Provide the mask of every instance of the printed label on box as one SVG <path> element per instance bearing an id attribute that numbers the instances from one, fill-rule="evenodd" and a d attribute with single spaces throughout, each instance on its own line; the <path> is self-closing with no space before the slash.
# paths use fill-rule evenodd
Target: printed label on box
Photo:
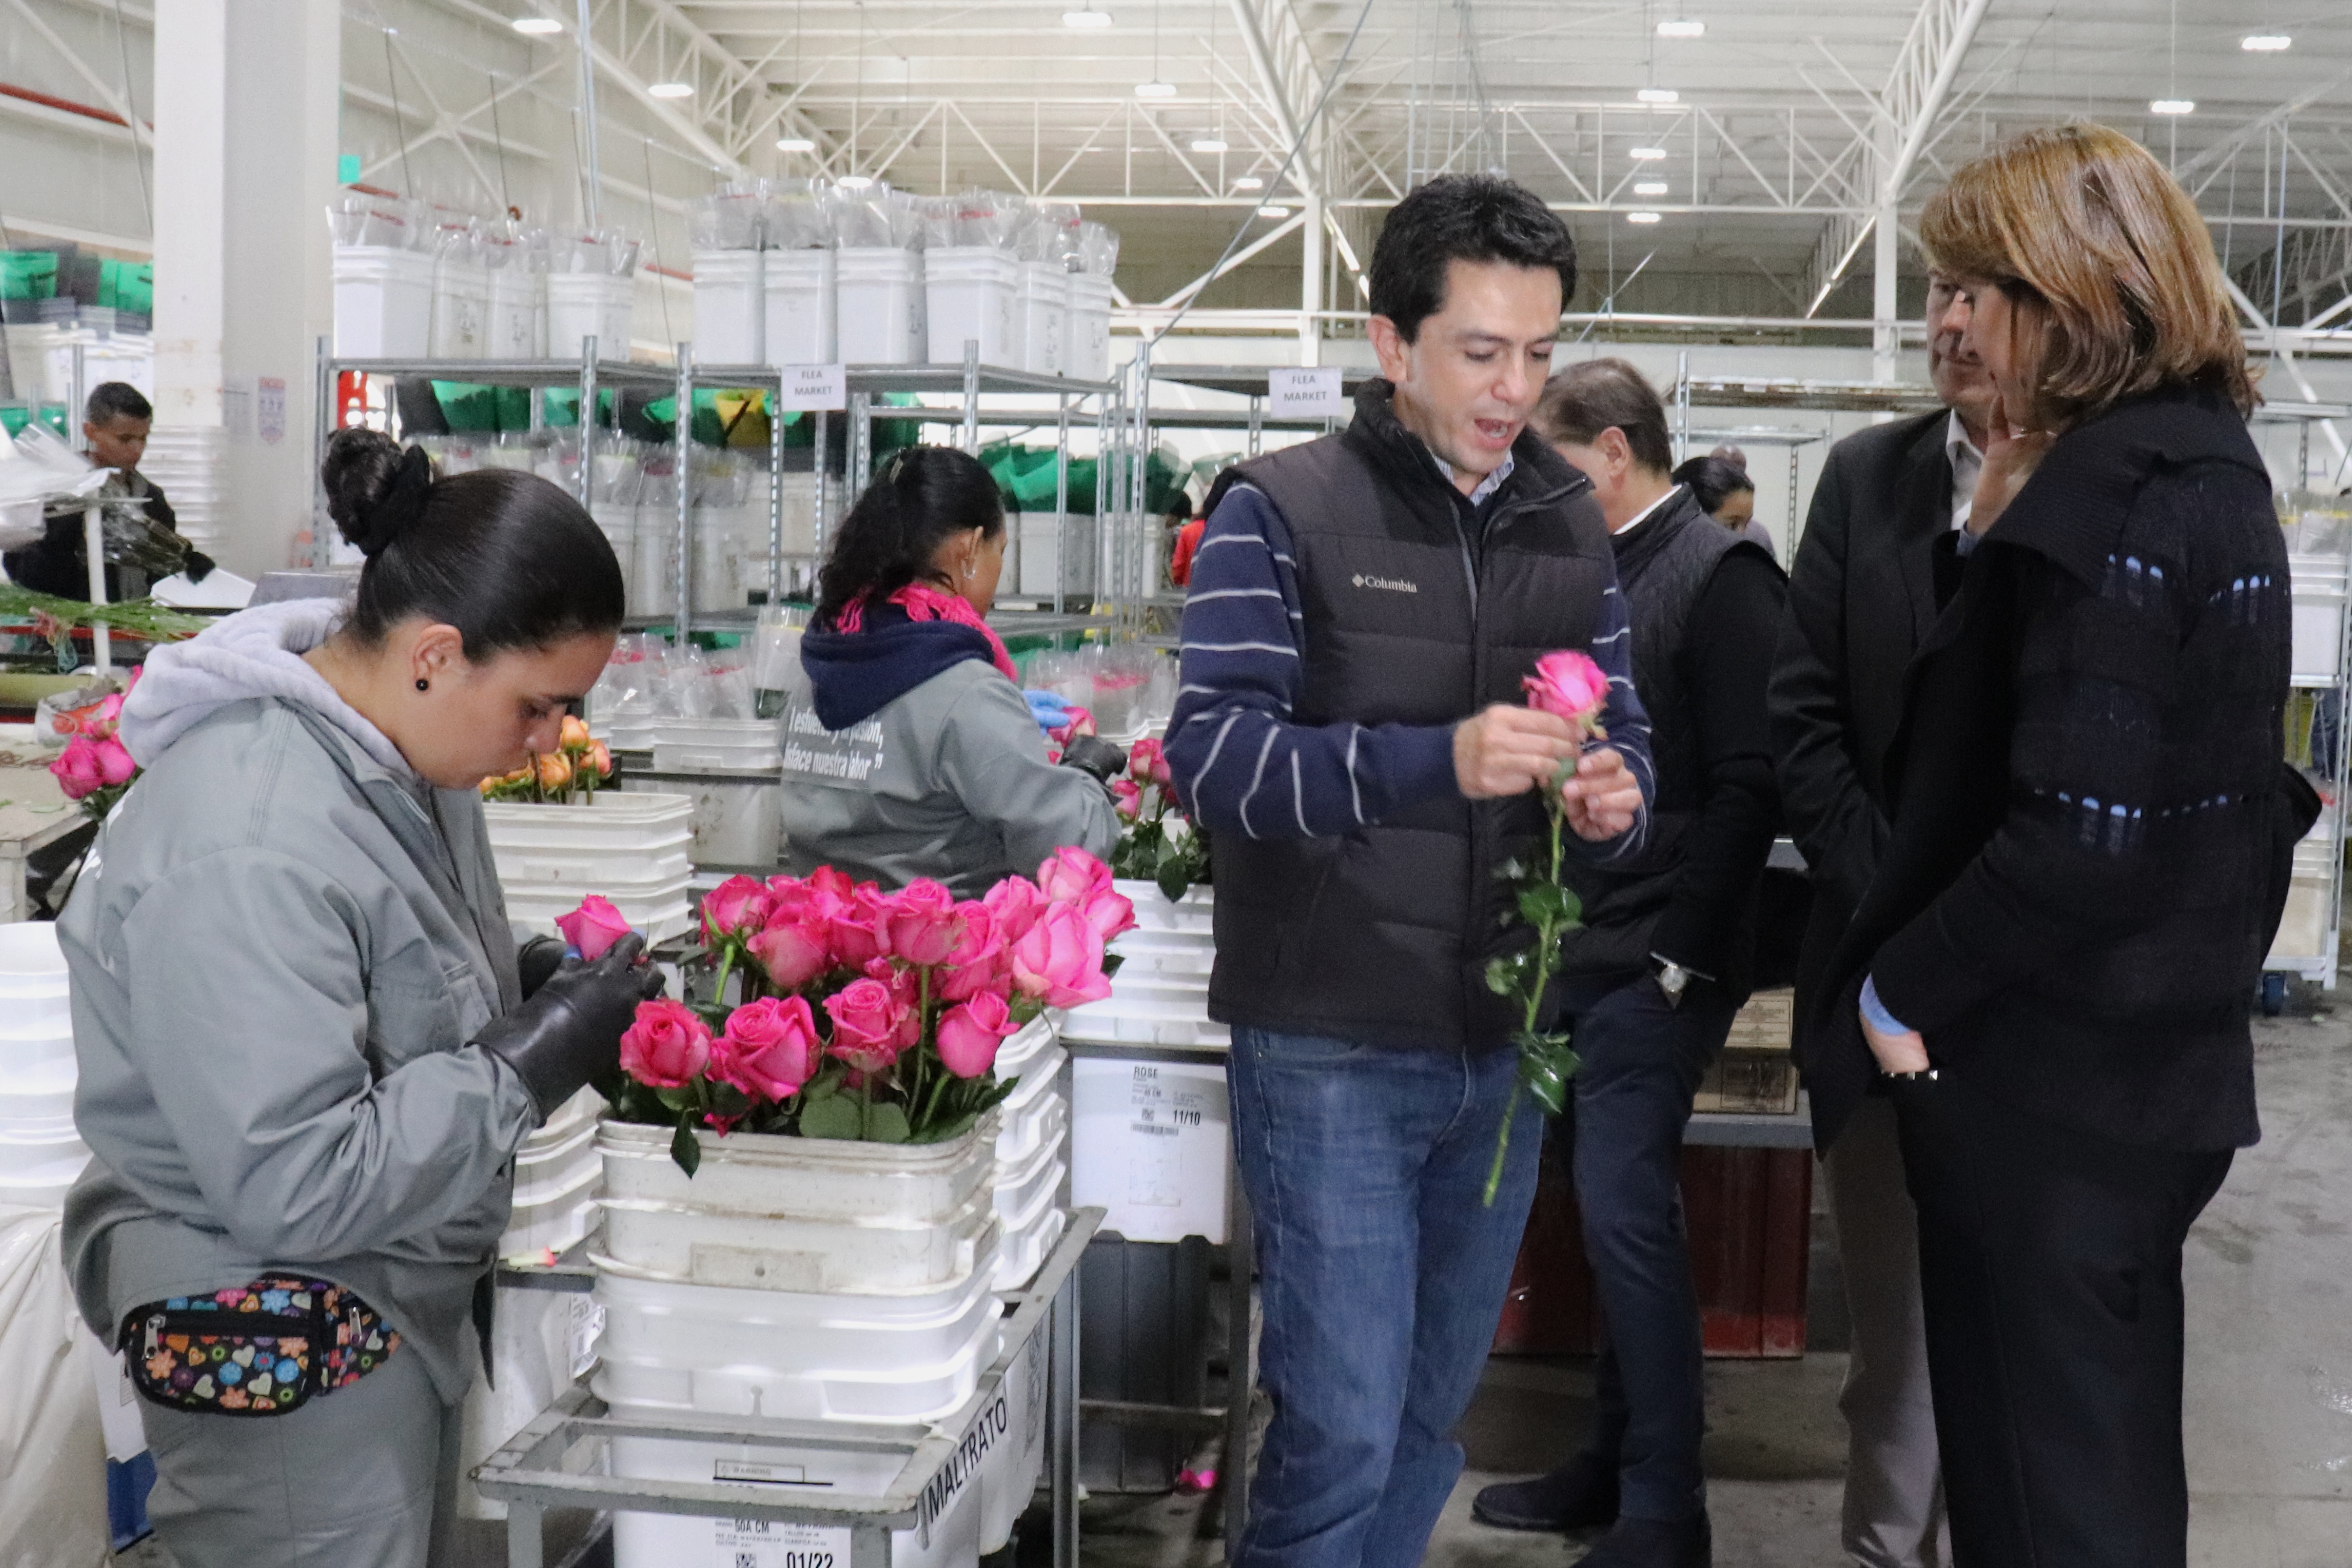
<path id="1" fill-rule="evenodd" d="M 714 1568 L 849 1568 L 852 1531 L 846 1528 L 829 1528 L 773 1521 L 720 1520 L 714 1522 Z"/>
<path id="2" fill-rule="evenodd" d="M 280 377 L 260 377 L 257 383 L 256 413 L 258 437 L 263 443 L 274 445 L 282 441 L 287 431 L 288 391 L 286 379 Z"/>
<path id="3" fill-rule="evenodd" d="M 1279 368 L 1269 371 L 1268 386 L 1269 413 L 1283 417 L 1339 417 L 1346 412 L 1342 391 L 1342 372 L 1335 367 Z"/>
<path id="4" fill-rule="evenodd" d="M 1132 1082 L 1130 1130 L 1142 1139 L 1129 1166 L 1129 1202 L 1155 1206 L 1180 1206 L 1184 1200 L 1183 1172 L 1183 1132 L 1201 1128 L 1213 1113 L 1211 1084 L 1166 1077 L 1156 1065 L 1137 1064 Z"/>
<path id="5" fill-rule="evenodd" d="M 779 406 L 784 412 L 825 412 L 845 410 L 847 405 L 845 366 L 837 364 L 786 366 L 782 371 Z"/>

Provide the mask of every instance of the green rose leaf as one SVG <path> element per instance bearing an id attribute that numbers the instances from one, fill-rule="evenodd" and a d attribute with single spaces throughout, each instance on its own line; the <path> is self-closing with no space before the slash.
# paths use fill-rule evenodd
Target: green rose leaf
<path id="1" fill-rule="evenodd" d="M 689 1110 L 680 1110 L 670 1146 L 670 1153 L 675 1163 L 691 1179 L 697 1174 L 701 1158 L 701 1151 L 696 1130 L 694 1113 Z"/>
<path id="2" fill-rule="evenodd" d="M 865 1135 L 866 1141 L 887 1143 L 905 1143 L 910 1141 L 911 1131 L 905 1110 L 896 1103 L 876 1103 L 868 1108 L 866 1120 Z"/>
<path id="3" fill-rule="evenodd" d="M 865 1135 L 858 1103 L 854 1098 L 836 1094 L 803 1104 L 800 1118 L 800 1130 L 803 1137 L 845 1141 L 858 1141 Z"/>

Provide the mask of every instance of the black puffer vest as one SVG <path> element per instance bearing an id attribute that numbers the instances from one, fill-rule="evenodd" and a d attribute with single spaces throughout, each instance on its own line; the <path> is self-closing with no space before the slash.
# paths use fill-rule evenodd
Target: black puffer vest
<path id="1" fill-rule="evenodd" d="M 1632 620 L 1633 683 L 1651 721 L 1655 784 L 1649 835 L 1639 857 L 1604 868 L 1571 861 L 1564 877 L 1584 905 L 1581 929 L 1570 932 L 1563 943 L 1563 974 L 1636 973 L 1648 966 L 1654 927 L 1670 900 L 1689 833 L 1706 802 L 1706 784 L 1683 653 L 1696 604 L 1723 558 L 1744 542 L 1705 512 L 1687 487 L 1680 487 L 1618 543 L 1616 566 Z"/>
<path id="2" fill-rule="evenodd" d="M 1487 504 L 1483 529 L 1420 442 L 1395 422 L 1389 384 L 1374 379 L 1358 393 L 1356 420 L 1345 433 L 1255 459 L 1242 477 L 1266 495 L 1292 531 L 1306 649 L 1295 722 L 1450 726 L 1490 703 L 1522 701 L 1521 681 L 1544 652 L 1589 645 L 1612 572 L 1611 542 L 1588 480 L 1530 434 L 1514 447 L 1515 470 Z M 1214 842 L 1216 958 L 1210 1012 L 1225 1022 L 1392 1046 L 1477 1051 L 1505 1044 L 1517 1022 L 1483 981 L 1487 959 L 1526 940 L 1523 928 L 1505 928 L 1498 867 L 1526 848 L 1546 822 L 1541 803 L 1532 795 L 1500 802 L 1437 801 L 1343 837 L 1269 842 L 1221 834 Z"/>

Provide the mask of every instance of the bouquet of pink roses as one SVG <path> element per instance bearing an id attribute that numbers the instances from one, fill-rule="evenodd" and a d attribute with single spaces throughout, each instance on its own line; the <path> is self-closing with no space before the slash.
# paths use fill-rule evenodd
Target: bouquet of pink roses
<path id="1" fill-rule="evenodd" d="M 698 962 L 710 965 L 717 1004 L 647 1001 L 621 1041 L 621 1073 L 602 1089 L 621 1120 L 676 1126 L 671 1153 L 690 1176 L 699 1161 L 698 1128 L 887 1142 L 940 1142 L 961 1135 L 1013 1091 L 992 1071 L 1000 1043 L 1047 1006 L 1068 1007 L 1107 997 L 1117 960 L 1106 958 L 1105 942 L 1134 926 L 1132 903 L 1114 890 L 1109 868 L 1082 850 L 1065 847 L 1042 864 L 1034 879 L 1011 876 L 978 900 L 957 901 L 942 884 L 921 879 L 893 893 L 824 867 L 806 879 L 733 877 L 704 898 Z M 611 944 L 627 926 L 603 899 L 560 922 L 585 957 Z"/>
<path id="2" fill-rule="evenodd" d="M 1174 795 L 1171 774 L 1161 741 L 1148 738 L 1137 742 L 1130 751 L 1128 773 L 1110 784 L 1122 826 L 1121 836 L 1112 850 L 1111 866 L 1120 878 L 1155 882 L 1169 900 L 1181 900 L 1188 887 L 1210 881 L 1207 839 L 1188 821 Z"/>
<path id="3" fill-rule="evenodd" d="M 141 770 L 116 736 L 121 711 L 129 691 L 136 683 L 139 672 L 134 670 L 123 692 L 111 694 L 99 703 L 65 713 L 56 721 L 59 729 L 73 736 L 60 756 L 47 765 L 68 798 L 80 802 L 83 811 L 94 820 L 102 820 Z"/>

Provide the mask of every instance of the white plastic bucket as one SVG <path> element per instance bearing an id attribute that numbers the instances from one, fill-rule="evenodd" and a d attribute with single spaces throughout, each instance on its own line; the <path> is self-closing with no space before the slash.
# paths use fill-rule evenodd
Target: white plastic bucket
<path id="1" fill-rule="evenodd" d="M 583 340 L 591 335 L 597 337 L 599 359 L 621 361 L 628 359 L 635 280 L 602 273 L 550 273 L 545 278 L 548 329 L 547 353 L 554 359 L 577 360 L 583 352 Z"/>
<path id="2" fill-rule="evenodd" d="M 1107 380 L 1110 374 L 1110 321 L 1116 298 L 1111 279 L 1088 274 L 1072 274 L 1066 279 L 1069 301 L 1064 344 L 1063 373 L 1074 377 L 1097 381 Z"/>
<path id="3" fill-rule="evenodd" d="M 1181 900 L 1170 901 L 1152 881 L 1118 879 L 1114 884 L 1115 889 L 1133 902 L 1139 931 L 1154 933 L 1167 933 L 1213 939 L 1213 888 L 1191 887 Z"/>
<path id="4" fill-rule="evenodd" d="M 467 1473 L 501 1447 L 567 1388 L 590 1362 L 597 1315 L 593 1302 L 586 1294 L 508 1287 L 499 1290 L 488 1352 L 494 1379 L 475 1379 L 464 1402 L 461 1473 Z M 459 1514 L 468 1518 L 505 1518 L 504 1504 L 481 1498 L 470 1483 L 460 1488 Z"/>
<path id="5" fill-rule="evenodd" d="M 1026 1161 L 1047 1136 L 1058 1138 L 1066 1129 L 1066 1102 L 1058 1090 L 1057 1079 L 1067 1054 L 1057 1047 L 1049 1056 L 1032 1062 L 1018 1075 L 1018 1083 L 1012 1096 L 998 1108 L 1002 1124 L 997 1151 L 1001 1183 L 1005 1171 Z M 1000 1070 L 999 1079 L 1014 1075 Z"/>
<path id="6" fill-rule="evenodd" d="M 1066 1226 L 1067 1211 L 1060 1205 L 1058 1187 L 1067 1173 L 1066 1163 L 1056 1160 L 1055 1179 L 1033 1195 L 1030 1208 L 1012 1216 L 1000 1216 L 1003 1228 L 997 1255 L 996 1289 L 1001 1292 L 1024 1289 L 1036 1276 Z"/>
<path id="7" fill-rule="evenodd" d="M 608 1402 L 652 1405 L 679 1411 L 788 1419 L 928 1420 L 950 1414 L 969 1399 L 998 1348 L 1002 1307 L 993 1293 L 995 1254 L 992 1247 L 971 1273 L 941 1290 L 918 1296 L 846 1296 L 730 1289 L 640 1278 L 600 1258 L 594 1295 L 606 1314 L 594 1392 Z"/>
<path id="8" fill-rule="evenodd" d="M 442 258 L 435 264 L 430 351 L 435 359 L 475 360 L 486 357 L 490 338 L 490 281 L 488 270 L 479 266 Z"/>
<path id="9" fill-rule="evenodd" d="M 682 844 L 690 829 L 691 800 L 678 794 L 600 792 L 593 803 L 564 805 L 493 802 L 483 805 L 488 835 L 494 850 L 511 850 L 537 857 L 571 857 L 598 868 L 627 869 L 644 856 L 663 854 Z"/>
<path id="10" fill-rule="evenodd" d="M 836 360 L 836 253 L 830 248 L 782 250 L 764 253 L 764 363 L 774 366 L 835 363 Z"/>
<path id="11" fill-rule="evenodd" d="M 780 729 L 777 720 L 658 719 L 653 731 L 656 771 L 744 771 L 776 772 L 781 770 Z"/>
<path id="12" fill-rule="evenodd" d="M 993 1190 L 998 1119 L 993 1112 L 957 1139 L 933 1144 L 889 1144 L 760 1134 L 698 1132 L 702 1154 L 697 1175 L 689 1179 L 670 1159 L 671 1126 L 600 1121 L 597 1143 L 604 1159 L 606 1193 L 613 1198 L 641 1200 L 717 1214 L 846 1220 L 939 1222 L 957 1214 L 974 1194 Z"/>
<path id="13" fill-rule="evenodd" d="M 643 1277 L 731 1289 L 868 1295 L 929 1291 L 965 1277 L 996 1245 L 997 1223 L 992 1201 L 977 1194 L 959 1213 L 936 1222 L 833 1221 L 788 1216 L 754 1217 L 709 1214 L 637 1200 L 603 1199 L 604 1236 L 600 1255 Z"/>
<path id="14" fill-rule="evenodd" d="M 929 358 L 935 363 L 962 364 L 967 342 L 977 342 L 980 364 L 1019 368 L 1024 358 L 1016 331 L 1016 304 L 1022 264 L 1011 252 L 989 247 L 953 247 L 926 251 L 923 258 Z"/>
<path id="15" fill-rule="evenodd" d="M 1101 1205 L 1108 1211 L 1101 1228 L 1136 1241 L 1173 1242 L 1195 1234 L 1219 1244 L 1226 1237 L 1226 1184 L 1230 1156 L 1229 1106 L 1224 1071 L 1221 1065 L 1081 1058 L 1075 1062 L 1071 1200 L 1076 1206 Z"/>
<path id="16" fill-rule="evenodd" d="M 1004 1413 L 1002 1439 L 992 1446 L 980 1466 L 981 1517 L 978 1551 L 986 1555 L 1004 1549 L 1013 1529 L 1035 1494 L 1043 1476 L 1047 1426 L 1047 1365 L 1032 1341 L 1018 1350 L 999 1388 Z"/>
<path id="17" fill-rule="evenodd" d="M 69 1122 L 62 1128 L 53 1126 L 42 1131 L 18 1133 L 0 1132 L 0 1180 L 25 1180 L 37 1178 L 52 1168 L 70 1164 L 77 1173 L 89 1153 Z"/>
<path id="18" fill-rule="evenodd" d="M 416 359 L 429 354 L 434 289 L 434 264 L 431 256 L 402 247 L 337 247 L 332 253 L 335 352 L 341 359 Z"/>
<path id="19" fill-rule="evenodd" d="M 489 325 L 486 357 L 499 360 L 528 360 L 544 357 L 545 324 L 540 275 L 513 263 L 490 271 L 488 296 Z"/>
<path id="20" fill-rule="evenodd" d="M 707 365 L 745 365 L 761 363 L 765 349 L 762 252 L 755 250 L 698 250 L 694 253 L 694 352 L 697 363 Z"/>
<path id="21" fill-rule="evenodd" d="M 893 247 L 862 247 L 836 250 L 836 324 L 839 362 L 848 364 L 896 364 L 922 363 L 926 357 L 922 258 L 919 253 Z"/>
<path id="22" fill-rule="evenodd" d="M 877 1496 L 886 1493 L 906 1464 L 905 1454 L 794 1447 L 783 1443 L 711 1442 L 624 1437 L 611 1443 L 612 1473 L 626 1478 L 699 1483 L 745 1481 L 782 1496 L 803 1488 Z M 613 1562 L 616 1568 L 848 1568 L 853 1561 L 850 1528 L 618 1511 L 613 1517 Z M 910 1529 L 891 1532 L 888 1557 L 894 1568 L 971 1568 L 978 1562 L 983 1500 L 980 1479 L 985 1458 L 968 1481 L 952 1489 L 927 1530 Z M 608 1412 L 614 1419 L 661 1419 L 674 1412 L 623 1400 Z M 927 1434 L 917 1426 L 899 1434 L 910 1447 Z"/>
<path id="23" fill-rule="evenodd" d="M 694 916 L 688 879 L 682 878 L 655 886 L 637 889 L 616 883 L 601 889 L 633 928 L 646 933 L 649 942 L 659 942 L 692 930 Z M 555 921 L 577 908 L 584 893 L 578 886 L 550 889 L 528 884 L 501 886 L 509 919 L 542 934 L 558 935 Z"/>
<path id="24" fill-rule="evenodd" d="M 44 1164 L 12 1173 L 0 1171 L 0 1206 L 17 1206 L 54 1210 L 61 1209 L 67 1195 L 90 1158 L 88 1151 L 76 1142 L 68 1152 Z"/>
<path id="25" fill-rule="evenodd" d="M 63 1059 L 47 1058 L 38 1067 L 27 1068 L 0 1052 L 0 1136 L 53 1140 L 74 1135 L 73 1100 L 78 1070 L 71 1051 L 71 1037 L 64 1037 L 66 1050 Z"/>
<path id="26" fill-rule="evenodd" d="M 1019 1165 L 1001 1165 L 993 1199 L 998 1217 L 1010 1228 L 1018 1221 L 1034 1213 L 1040 1195 L 1056 1193 L 1066 1169 L 1063 1157 L 1067 1131 L 1067 1110 L 1058 1097 L 1046 1100 L 1047 1113 L 1037 1129 L 1039 1134 Z"/>
<path id="27" fill-rule="evenodd" d="M 1052 374 L 1063 371 L 1064 333 L 1069 307 L 1068 273 L 1056 262 L 1024 261 L 1021 266 L 1018 300 L 1022 353 L 1021 368 L 1034 373 Z"/>
<path id="28" fill-rule="evenodd" d="M 995 1063 L 995 1071 L 1000 1079 L 1024 1076 L 1029 1065 L 1055 1047 L 1057 1038 L 1053 1013 L 1047 1012 L 1040 1015 L 1003 1041 L 999 1049 Z"/>

